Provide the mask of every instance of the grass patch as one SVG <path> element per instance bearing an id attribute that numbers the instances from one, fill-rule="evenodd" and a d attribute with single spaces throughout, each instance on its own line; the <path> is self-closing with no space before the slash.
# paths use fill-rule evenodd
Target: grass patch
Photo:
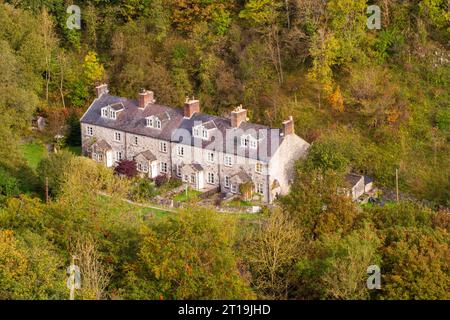
<path id="1" fill-rule="evenodd" d="M 173 200 L 179 202 L 186 202 L 198 199 L 198 198 L 201 193 L 202 192 L 189 188 L 187 192 L 185 191 L 175 196 Z"/>
<path id="2" fill-rule="evenodd" d="M 26 160 L 30 168 L 34 170 L 36 170 L 39 163 L 42 159 L 46 156 L 47 152 L 44 145 L 34 142 L 29 142 L 31 143 L 24 144 L 20 146 L 20 150 L 23 156 Z"/>
<path id="3" fill-rule="evenodd" d="M 68 146 L 66 149 L 71 152 L 75 155 L 77 156 L 81 156 L 82 154 L 82 147 L 80 146 Z"/>
<path id="4" fill-rule="evenodd" d="M 243 200 L 232 200 L 234 201 L 226 202 L 225 206 L 226 205 L 228 207 L 251 207 L 255 205 L 252 202 Z"/>

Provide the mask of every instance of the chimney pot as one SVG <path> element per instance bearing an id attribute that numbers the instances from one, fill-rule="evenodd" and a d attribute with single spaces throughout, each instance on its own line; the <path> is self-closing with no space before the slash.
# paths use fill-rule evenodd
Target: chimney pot
<path id="1" fill-rule="evenodd" d="M 143 89 L 142 89 L 140 93 L 139 94 L 139 108 L 141 109 L 145 109 L 145 108 L 148 104 L 152 104 L 155 103 L 154 94 L 154 92 Z"/>
<path id="2" fill-rule="evenodd" d="M 242 103 L 241 105 L 235 108 L 231 113 L 231 123 L 232 127 L 237 128 L 244 122 L 248 121 L 247 114 L 247 110 L 243 108 Z"/>
<path id="3" fill-rule="evenodd" d="M 283 122 L 283 128 L 282 130 L 283 136 L 286 136 L 295 134 L 295 128 L 293 116 L 290 116 L 289 119 Z"/>
<path id="4" fill-rule="evenodd" d="M 186 101 L 184 107 L 184 116 L 187 118 L 191 118 L 195 113 L 199 113 L 200 111 L 200 102 L 201 101 L 197 100 L 186 98 Z"/>
<path id="5" fill-rule="evenodd" d="M 108 94 L 109 90 L 108 89 L 108 85 L 106 84 L 101 84 L 96 87 L 96 92 L 97 98 L 98 98 L 104 94 Z"/>

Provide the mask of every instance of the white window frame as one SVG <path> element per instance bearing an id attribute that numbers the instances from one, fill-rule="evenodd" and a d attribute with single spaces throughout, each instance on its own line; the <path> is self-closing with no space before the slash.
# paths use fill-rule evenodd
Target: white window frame
<path id="1" fill-rule="evenodd" d="M 119 142 L 123 141 L 122 140 L 122 136 L 121 132 L 115 132 L 114 135 L 114 141 Z"/>
<path id="2" fill-rule="evenodd" d="M 224 179 L 224 184 L 225 188 L 230 188 L 231 186 L 231 177 L 229 176 L 225 176 Z"/>
<path id="3" fill-rule="evenodd" d="M 224 165 L 228 167 L 232 167 L 233 165 L 233 157 L 230 155 L 224 155 Z"/>
<path id="4" fill-rule="evenodd" d="M 207 130 L 203 128 L 202 133 L 202 139 L 207 140 L 209 139 L 209 135 L 208 130 Z"/>
<path id="5" fill-rule="evenodd" d="M 235 184 L 231 184 L 231 193 L 235 194 L 239 193 L 238 186 Z"/>
<path id="6" fill-rule="evenodd" d="M 147 173 L 149 172 L 149 168 L 148 164 L 144 162 L 145 163 L 139 162 L 137 165 L 137 169 L 138 171 L 143 173 Z"/>
<path id="7" fill-rule="evenodd" d="M 208 172 L 207 176 L 207 180 L 208 184 L 214 185 L 215 183 L 215 174 L 212 172 Z"/>
<path id="8" fill-rule="evenodd" d="M 163 153 L 167 153 L 168 152 L 167 143 L 168 142 L 160 142 L 159 147 L 159 151 Z"/>
<path id="9" fill-rule="evenodd" d="M 176 173 L 177 177 L 181 177 L 180 178 L 182 177 L 182 173 L 181 170 L 182 166 L 181 165 L 177 165 L 176 168 Z"/>
<path id="10" fill-rule="evenodd" d="M 109 111 L 107 107 L 103 108 L 102 109 L 102 117 L 107 118 L 109 118 Z"/>
<path id="11" fill-rule="evenodd" d="M 92 126 L 87 126 L 86 129 L 86 133 L 88 136 L 92 136 L 94 135 L 94 131 Z"/>
<path id="12" fill-rule="evenodd" d="M 257 140 L 255 139 L 250 137 L 249 142 L 249 147 L 253 149 L 257 149 Z"/>
<path id="13" fill-rule="evenodd" d="M 261 194 L 259 195 L 264 195 L 264 184 L 262 183 L 256 183 L 256 193 Z"/>
<path id="14" fill-rule="evenodd" d="M 160 173 L 167 174 L 168 172 L 168 164 L 165 162 L 160 162 Z"/>
<path id="15" fill-rule="evenodd" d="M 207 162 L 211 163 L 215 163 L 215 153 L 211 151 L 208 151 L 207 154 Z"/>
<path id="16" fill-rule="evenodd" d="M 139 143 L 139 137 L 138 136 L 134 136 L 134 141 L 133 141 L 135 146 L 138 146 L 139 145 L 138 141 Z"/>
<path id="17" fill-rule="evenodd" d="M 123 155 L 122 151 L 116 151 L 115 154 L 115 161 L 118 162 L 122 161 L 123 159 Z"/>
<path id="18" fill-rule="evenodd" d="M 256 162 L 255 165 L 255 172 L 261 174 L 263 171 L 263 167 L 264 169 L 263 163 L 259 162 Z"/>
<path id="19" fill-rule="evenodd" d="M 193 136 L 199 138 L 201 138 L 200 133 L 200 128 L 198 127 L 194 127 L 193 130 Z"/>
<path id="20" fill-rule="evenodd" d="M 177 155 L 180 157 L 184 157 L 185 151 L 184 153 L 185 149 L 184 151 L 184 146 L 177 146 Z"/>
<path id="21" fill-rule="evenodd" d="M 156 118 L 155 123 L 155 128 L 157 129 L 161 129 L 162 125 L 161 121 L 160 120 Z"/>
<path id="22" fill-rule="evenodd" d="M 146 126 L 149 127 L 153 127 L 153 118 L 146 118 Z"/>
<path id="23" fill-rule="evenodd" d="M 111 110 L 110 113 L 110 119 L 116 120 L 117 115 L 116 112 L 116 111 Z"/>
<path id="24" fill-rule="evenodd" d="M 247 135 L 243 136 L 241 138 L 241 147 L 248 147 L 250 142 L 249 141 L 249 136 Z"/>

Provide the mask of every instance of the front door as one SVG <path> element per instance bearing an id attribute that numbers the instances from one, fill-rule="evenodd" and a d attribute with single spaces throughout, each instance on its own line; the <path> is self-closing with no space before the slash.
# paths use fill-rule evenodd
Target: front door
<path id="1" fill-rule="evenodd" d="M 113 160 L 112 151 L 107 151 L 106 154 L 106 166 L 109 168 L 113 166 Z"/>
<path id="2" fill-rule="evenodd" d="M 151 176 L 152 179 L 156 178 L 158 175 L 158 164 L 155 162 L 151 164 L 151 168 L 150 172 Z"/>

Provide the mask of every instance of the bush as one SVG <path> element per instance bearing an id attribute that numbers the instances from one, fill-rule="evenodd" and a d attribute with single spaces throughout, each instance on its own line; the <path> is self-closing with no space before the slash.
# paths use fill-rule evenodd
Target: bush
<path id="1" fill-rule="evenodd" d="M 37 170 L 38 174 L 42 187 L 45 185 L 45 178 L 49 178 L 48 179 L 49 192 L 54 196 L 58 195 L 60 191 L 65 178 L 64 173 L 68 171 L 70 164 L 70 162 L 73 158 L 73 153 L 63 150 L 59 152 L 54 154 L 50 154 L 49 157 L 42 159 L 38 166 Z"/>
<path id="2" fill-rule="evenodd" d="M 166 184 L 169 181 L 167 176 L 165 175 L 160 175 L 156 177 L 154 181 L 155 181 L 156 186 L 159 188 Z"/>
<path id="3" fill-rule="evenodd" d="M 132 178 L 136 177 L 137 173 L 137 168 L 136 163 L 135 161 L 127 160 L 122 160 L 115 169 L 115 173 L 121 175 L 128 176 L 126 177 Z"/>
<path id="4" fill-rule="evenodd" d="M 138 178 L 134 184 L 130 192 L 131 198 L 136 201 L 147 201 L 153 199 L 157 194 L 155 183 L 150 180 L 146 178 Z"/>
<path id="5" fill-rule="evenodd" d="M 0 198 L 4 196 L 5 197 L 10 197 L 15 195 L 19 193 L 20 192 L 17 179 L 13 177 L 7 172 L 4 169 L 0 168 Z"/>

